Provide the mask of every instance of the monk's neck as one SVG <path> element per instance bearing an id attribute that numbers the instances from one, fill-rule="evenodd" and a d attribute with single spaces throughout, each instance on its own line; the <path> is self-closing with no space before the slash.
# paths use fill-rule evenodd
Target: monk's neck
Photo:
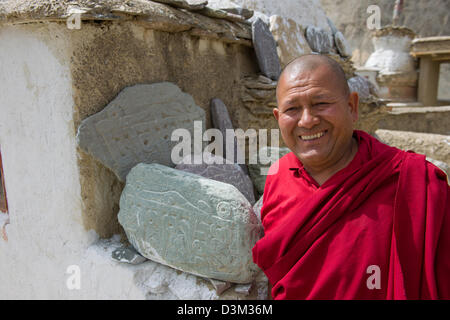
<path id="1" fill-rule="evenodd" d="M 349 165 L 354 158 L 358 150 L 358 144 L 355 138 L 352 138 L 351 144 L 349 148 L 347 148 L 348 151 L 342 155 L 342 157 L 332 165 L 327 167 L 326 169 L 320 168 L 313 168 L 304 166 L 305 169 L 314 180 L 320 185 L 321 185 L 334 175 L 336 173 Z"/>

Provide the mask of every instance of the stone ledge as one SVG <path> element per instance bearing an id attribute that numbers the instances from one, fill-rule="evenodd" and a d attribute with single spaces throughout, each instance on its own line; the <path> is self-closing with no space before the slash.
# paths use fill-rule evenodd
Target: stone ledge
<path id="1" fill-rule="evenodd" d="M 446 135 L 421 133 L 406 131 L 387 130 L 379 129 L 375 133 L 385 143 L 403 150 L 412 150 L 417 153 L 424 154 L 431 159 L 438 160 L 450 165 L 450 136 Z"/>
<path id="2" fill-rule="evenodd" d="M 37 0 L 33 1 L 17 0 L 11 0 L 0 3 L 0 24 L 15 24 L 34 23 L 50 21 L 64 22 L 74 14 L 80 14 L 81 21 L 91 21 L 95 20 L 106 21 L 120 21 L 133 20 L 150 29 L 168 32 L 189 32 L 194 36 L 210 38 L 230 43 L 237 43 L 252 47 L 252 40 L 251 28 L 248 24 L 240 22 L 233 22 L 225 19 L 208 17 L 200 13 L 190 11 L 151 1 L 137 0 L 130 0 L 126 2 L 118 0 L 79 0 L 75 2 L 66 0 Z"/>
<path id="3" fill-rule="evenodd" d="M 378 129 L 396 130 L 446 135 L 450 135 L 450 129 L 448 125 L 448 118 L 450 115 L 450 106 L 444 106 L 442 107 L 387 107 L 388 111 L 378 123 Z"/>

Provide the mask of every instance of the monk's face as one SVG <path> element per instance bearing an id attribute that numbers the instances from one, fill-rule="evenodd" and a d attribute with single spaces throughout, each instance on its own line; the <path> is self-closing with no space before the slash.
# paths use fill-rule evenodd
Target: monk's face
<path id="1" fill-rule="evenodd" d="M 279 80 L 277 91 L 278 108 L 274 109 L 274 115 L 278 122 L 282 137 L 286 145 L 297 156 L 304 166 L 320 170 L 332 167 L 350 149 L 354 123 L 357 119 L 358 97 L 356 93 L 346 94 L 343 85 L 338 83 L 338 78 L 327 65 L 321 65 L 313 70 L 286 72 Z"/>

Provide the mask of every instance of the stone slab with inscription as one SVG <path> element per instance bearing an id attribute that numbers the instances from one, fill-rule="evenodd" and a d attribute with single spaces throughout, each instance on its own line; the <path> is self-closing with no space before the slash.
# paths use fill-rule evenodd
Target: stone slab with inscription
<path id="1" fill-rule="evenodd" d="M 234 186 L 197 175 L 157 164 L 139 164 L 130 171 L 120 201 L 119 222 L 124 229 L 129 241 L 138 252 L 149 259 L 182 271 L 204 277 L 237 283 L 249 283 L 254 279 L 259 269 L 253 262 L 251 250 L 256 242 L 262 235 L 262 227 L 256 216 L 250 203 Z"/>
<path id="2" fill-rule="evenodd" d="M 166 82 L 151 84 L 141 84 L 123 89 L 116 98 L 109 103 L 103 110 L 83 120 L 78 130 L 77 137 L 80 148 L 91 155 L 114 172 L 121 181 L 125 181 L 126 174 L 138 163 L 158 163 L 172 167 L 176 166 L 171 159 L 171 150 L 179 142 L 171 141 L 172 132 L 176 129 L 183 128 L 188 130 L 193 137 L 194 127 L 194 121 L 202 121 L 204 127 L 205 119 L 205 113 L 203 109 L 196 105 L 191 95 L 183 92 L 175 84 Z"/>

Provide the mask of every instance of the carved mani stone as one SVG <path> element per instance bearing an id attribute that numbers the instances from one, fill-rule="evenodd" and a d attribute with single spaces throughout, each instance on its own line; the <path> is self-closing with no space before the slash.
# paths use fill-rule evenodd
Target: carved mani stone
<path id="1" fill-rule="evenodd" d="M 281 67 L 279 59 L 277 52 L 277 48 L 276 43 L 272 34 L 270 31 L 269 27 L 261 18 L 257 18 L 252 24 L 252 37 L 254 49 L 257 57 L 258 64 L 260 68 L 262 73 L 273 80 L 277 80 L 281 72 Z"/>
<path id="2" fill-rule="evenodd" d="M 202 121 L 204 127 L 205 119 L 205 111 L 198 106 L 190 95 L 181 91 L 176 85 L 168 82 L 152 84 L 141 84 L 126 88 L 101 111 L 83 120 L 78 130 L 77 138 L 80 147 L 113 171 L 121 181 L 125 181 L 127 173 L 138 163 L 158 163 L 172 167 L 176 166 L 171 159 L 171 150 L 179 142 L 170 140 L 172 133 L 175 129 L 182 128 L 187 129 L 193 138 L 194 126 L 194 121 Z"/>
<path id="3" fill-rule="evenodd" d="M 129 240 L 136 250 L 149 259 L 185 272 L 208 278 L 239 283 L 248 283 L 252 281 L 259 270 L 252 260 L 251 250 L 256 242 L 262 235 L 262 228 L 249 202 L 234 186 L 157 164 L 139 164 L 130 171 L 120 201 L 119 222 L 123 227 Z"/>
<path id="4" fill-rule="evenodd" d="M 331 34 L 320 28 L 312 26 L 308 26 L 306 30 L 306 38 L 309 45 L 312 50 L 317 53 L 328 53 L 332 52 L 333 48 L 333 39 Z"/>
<path id="5" fill-rule="evenodd" d="M 206 154 L 208 157 L 208 163 L 203 162 L 199 164 L 195 161 L 191 161 L 190 157 L 185 157 L 176 167 L 176 169 L 200 175 L 200 176 L 233 185 L 241 192 L 252 205 L 255 203 L 255 199 L 253 191 L 253 185 L 251 180 L 238 164 L 225 162 L 227 161 L 221 157 L 210 154 Z"/>

